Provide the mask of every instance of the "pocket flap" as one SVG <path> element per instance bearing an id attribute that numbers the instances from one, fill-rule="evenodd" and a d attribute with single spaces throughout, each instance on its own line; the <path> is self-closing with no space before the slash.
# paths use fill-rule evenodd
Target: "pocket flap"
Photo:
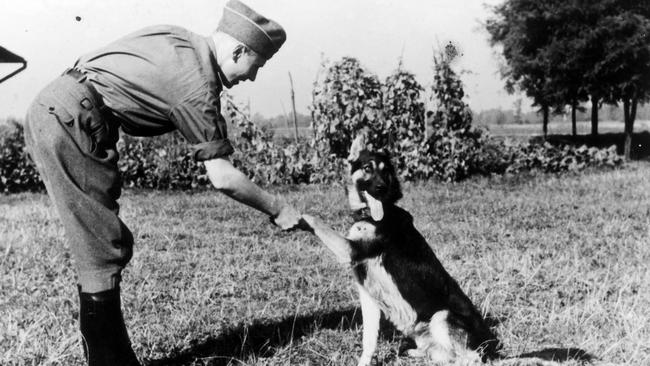
<path id="1" fill-rule="evenodd" d="M 74 123 L 74 117 L 64 108 L 60 106 L 54 106 L 50 105 L 49 107 L 48 105 L 48 112 L 56 117 L 59 122 L 64 124 L 68 126 L 72 126 Z"/>

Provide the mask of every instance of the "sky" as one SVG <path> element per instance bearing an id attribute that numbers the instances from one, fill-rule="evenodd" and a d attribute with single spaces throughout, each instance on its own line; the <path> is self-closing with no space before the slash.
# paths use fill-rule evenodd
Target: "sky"
<path id="1" fill-rule="evenodd" d="M 291 112 L 289 72 L 293 77 L 297 112 L 308 113 L 313 85 L 323 60 L 336 61 L 346 56 L 356 57 L 366 69 L 383 79 L 396 69 L 401 57 L 405 69 L 412 72 L 423 86 L 430 87 L 433 76 L 433 49 L 452 41 L 463 55 L 456 64 L 457 71 L 463 71 L 462 78 L 470 107 L 476 111 L 494 108 L 511 109 L 519 95 L 508 95 L 498 72 L 499 62 L 498 52 L 489 45 L 487 33 L 481 25 L 491 15 L 488 6 L 499 4 L 502 0 L 244 0 L 250 7 L 281 24 L 287 32 L 287 40 L 281 49 L 260 71 L 255 82 L 246 82 L 229 90 L 241 103 L 250 104 L 252 111 L 268 117 Z M 200 34 L 208 35 L 216 28 L 227 0 L 0 0 L 0 45 L 25 58 L 28 62 L 27 70 L 0 84 L 0 119 L 10 116 L 22 117 L 30 103 L 41 88 L 74 63 L 78 57 L 142 27 L 157 24 L 171 24 L 181 26 Z M 0 64 L 0 76 L 4 76 L 17 67 Z M 524 99 L 524 110 L 529 102 Z"/>

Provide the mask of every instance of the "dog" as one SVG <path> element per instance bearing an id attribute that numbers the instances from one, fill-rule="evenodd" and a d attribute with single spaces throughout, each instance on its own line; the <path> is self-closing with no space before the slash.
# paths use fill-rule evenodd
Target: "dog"
<path id="1" fill-rule="evenodd" d="M 402 194 L 399 181 L 388 154 L 361 149 L 356 139 L 349 158 L 351 182 L 346 189 L 350 206 L 354 213 L 355 221 L 345 238 L 319 219 L 309 215 L 303 215 L 301 222 L 303 228 L 315 234 L 341 263 L 348 263 L 352 269 L 359 293 L 363 322 L 363 350 L 358 365 L 363 366 L 370 364 L 377 345 L 381 312 L 403 334 L 414 341 L 417 348 L 408 350 L 407 355 L 414 357 L 428 357 L 433 363 L 446 364 L 468 358 L 475 361 L 497 358 L 501 344 L 476 308 L 457 283 L 444 268 L 426 241 L 413 225 L 413 217 L 405 210 L 396 205 Z"/>

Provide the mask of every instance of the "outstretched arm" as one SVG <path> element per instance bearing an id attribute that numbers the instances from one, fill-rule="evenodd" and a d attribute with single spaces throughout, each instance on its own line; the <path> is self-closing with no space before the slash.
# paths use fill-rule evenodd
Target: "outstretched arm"
<path id="1" fill-rule="evenodd" d="M 217 189 L 228 196 L 268 215 L 272 218 L 273 222 L 284 230 L 292 229 L 297 225 L 301 215 L 291 206 L 286 203 L 283 199 L 272 195 L 264 190 L 248 179 L 244 174 L 231 164 L 229 160 L 221 158 L 205 161 L 206 169 L 210 180 L 215 187 Z"/>
<path id="2" fill-rule="evenodd" d="M 300 228 L 307 230 L 312 231 L 335 256 L 339 263 L 351 263 L 352 249 L 351 242 L 327 225 L 318 218 L 308 215 L 302 215 L 302 219 L 300 223 Z"/>

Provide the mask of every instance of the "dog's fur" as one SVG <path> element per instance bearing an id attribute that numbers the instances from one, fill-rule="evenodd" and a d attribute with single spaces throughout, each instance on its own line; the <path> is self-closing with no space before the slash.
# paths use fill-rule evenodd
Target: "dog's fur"
<path id="1" fill-rule="evenodd" d="M 340 261 L 350 263 L 357 281 L 363 319 L 363 351 L 358 365 L 369 365 L 376 348 L 381 311 L 405 335 L 415 341 L 417 348 L 409 350 L 408 354 L 415 357 L 427 357 L 436 363 L 447 364 L 459 358 L 487 359 L 496 357 L 500 346 L 496 336 L 490 329 L 481 315 L 456 282 L 443 267 L 426 241 L 413 225 L 413 216 L 395 204 L 402 196 L 399 182 L 388 155 L 364 150 L 356 152 L 350 163 L 352 183 L 349 187 L 348 196 L 352 210 L 367 206 L 376 211 L 377 201 L 374 206 L 368 201 L 377 200 L 381 203 L 378 214 L 371 212 L 371 217 L 357 215 L 346 239 L 318 219 L 308 215 L 303 215 L 303 225 L 315 233 Z"/>

